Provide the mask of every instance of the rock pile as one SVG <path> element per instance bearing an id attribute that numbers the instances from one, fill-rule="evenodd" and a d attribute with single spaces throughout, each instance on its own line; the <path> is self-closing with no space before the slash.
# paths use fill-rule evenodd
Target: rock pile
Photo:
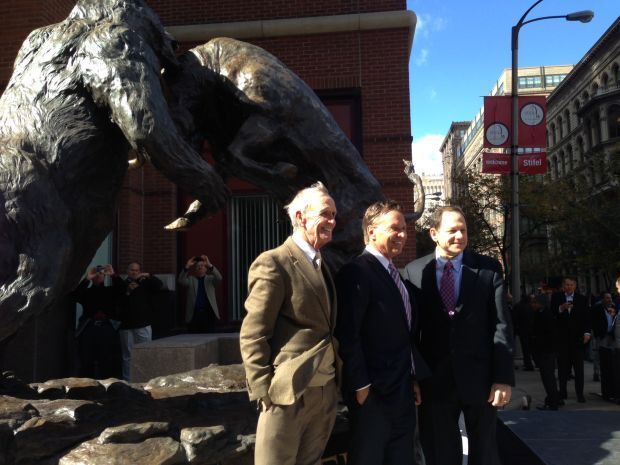
<path id="1" fill-rule="evenodd" d="M 211 366 L 207 368 L 154 379 L 144 385 L 134 385 L 115 379 L 97 380 L 83 378 L 66 378 L 30 385 L 23 383 L 6 371 L 0 378 L 0 465 L 105 465 L 164 465 L 187 464 L 250 465 L 252 461 L 257 412 L 245 393 L 244 373 L 241 365 Z"/>

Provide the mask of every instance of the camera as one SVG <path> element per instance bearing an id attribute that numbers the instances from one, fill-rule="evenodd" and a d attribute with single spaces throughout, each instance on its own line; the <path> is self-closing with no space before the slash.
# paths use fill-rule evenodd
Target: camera
<path id="1" fill-rule="evenodd" d="M 95 267 L 97 273 L 102 272 L 105 270 L 105 267 L 101 265 L 97 265 L 96 268 Z"/>
<path id="2" fill-rule="evenodd" d="M 202 257 L 198 255 L 193 257 L 194 261 L 198 262 L 201 261 L 202 261 Z"/>

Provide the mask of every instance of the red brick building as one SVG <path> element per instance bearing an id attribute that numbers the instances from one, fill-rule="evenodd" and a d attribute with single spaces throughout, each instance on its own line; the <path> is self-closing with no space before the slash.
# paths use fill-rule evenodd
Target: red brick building
<path id="1" fill-rule="evenodd" d="M 258 45 L 276 56 L 313 88 L 332 112 L 344 131 L 357 147 L 371 171 L 383 187 L 386 196 L 400 201 L 409 212 L 413 210 L 411 185 L 403 173 L 403 159 L 411 159 L 411 144 L 408 66 L 416 19 L 412 12 L 406 12 L 406 0 L 147 0 L 167 28 L 179 41 L 183 50 L 204 42 L 215 36 L 229 36 Z M 188 233 L 169 233 L 162 228 L 183 211 L 189 199 L 150 165 L 127 175 L 116 227 L 105 250 L 100 253 L 98 260 L 108 259 L 122 272 L 130 261 L 141 261 L 144 270 L 173 278 L 189 256 L 206 252 L 226 278 L 219 290 L 218 301 L 223 310 L 225 327 L 233 327 L 240 317 L 246 262 L 261 250 L 280 240 L 281 228 L 260 243 L 248 243 L 248 235 L 240 237 L 232 225 L 247 225 L 250 219 L 253 233 L 282 219 L 279 209 L 266 195 L 244 182 L 234 179 L 229 182 L 233 195 L 228 207 L 213 217 L 203 221 Z M 0 55 L 0 89 L 4 89 L 10 77 L 13 60 L 23 40 L 32 29 L 64 19 L 75 3 L 70 0 L 51 0 L 46 2 L 23 0 L 19 2 L 4 2 L 0 7 L 0 27 L 2 31 Z M 410 225 L 408 246 L 399 263 L 403 264 L 415 257 L 414 227 Z"/>

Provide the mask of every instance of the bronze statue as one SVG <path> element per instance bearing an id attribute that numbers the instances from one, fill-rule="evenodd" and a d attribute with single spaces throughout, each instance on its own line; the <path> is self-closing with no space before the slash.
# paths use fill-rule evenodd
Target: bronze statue
<path id="1" fill-rule="evenodd" d="M 356 149 L 312 90 L 296 75 L 271 54 L 256 46 L 229 38 L 216 38 L 187 52 L 180 58 L 181 65 L 178 72 L 164 75 L 170 92 L 169 102 L 174 120 L 198 150 L 207 139 L 217 163 L 216 170 L 225 177 L 231 175 L 248 181 L 268 192 L 283 204 L 289 201 L 294 193 L 318 180 L 326 184 L 336 202 L 338 210 L 337 225 L 333 241 L 327 252 L 331 265 L 338 266 L 362 248 L 361 219 L 368 204 L 383 198 L 380 186 L 367 167 Z M 170 229 L 186 229 L 205 213 L 206 208 L 196 201 L 184 216 L 169 225 Z"/>
<path id="2" fill-rule="evenodd" d="M 176 44 L 144 0 L 79 0 L 65 21 L 32 31 L 17 55 L 12 78 L 0 100 L 0 341 L 13 334 L 24 321 L 50 307 L 75 287 L 99 245 L 113 227 L 114 214 L 128 164 L 128 152 L 137 154 L 139 162 L 149 161 L 174 183 L 197 199 L 188 212 L 170 225 L 171 230 L 187 228 L 203 216 L 215 212 L 225 204 L 229 194 L 224 178 L 232 175 L 250 181 L 284 203 L 294 192 L 319 180 L 327 185 L 338 206 L 337 228 L 326 258 L 335 268 L 362 248 L 361 219 L 367 205 L 383 197 L 381 189 L 356 150 L 311 89 L 274 57 L 256 46 L 230 39 L 215 39 L 186 53 L 178 60 L 175 55 Z M 200 155 L 205 139 L 211 147 L 217 166 L 211 167 Z"/>
<path id="3" fill-rule="evenodd" d="M 207 211 L 214 212 L 225 204 L 228 192 L 222 180 L 179 134 L 170 116 L 160 83 L 160 73 L 163 66 L 172 71 L 177 65 L 174 40 L 164 30 L 158 18 L 143 0 L 79 0 L 67 18 L 62 22 L 33 31 L 22 45 L 15 62 L 13 75 L 0 101 L 0 341 L 11 334 L 28 318 L 46 309 L 75 286 L 99 245 L 112 228 L 117 201 L 127 167 L 127 155 L 130 147 L 142 153 L 167 177 L 200 200 Z"/>

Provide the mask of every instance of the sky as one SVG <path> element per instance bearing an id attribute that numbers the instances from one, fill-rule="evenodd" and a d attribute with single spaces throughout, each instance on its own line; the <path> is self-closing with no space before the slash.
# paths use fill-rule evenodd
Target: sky
<path id="1" fill-rule="evenodd" d="M 407 8 L 415 12 L 417 23 L 409 65 L 413 162 L 417 174 L 438 174 L 442 172 L 439 148 L 453 121 L 468 121 L 473 119 L 482 106 L 482 97 L 488 94 L 504 69 L 511 67 L 510 33 L 512 28 L 535 0 L 407 0 Z M 527 24 L 521 28 L 519 36 L 519 67 L 531 66 L 576 64 L 601 36 L 620 14 L 620 0 L 544 0 L 528 14 L 527 19 L 555 15 L 561 15 L 584 10 L 594 10 L 594 17 L 590 23 L 568 22 L 562 19 L 551 19 Z"/>

